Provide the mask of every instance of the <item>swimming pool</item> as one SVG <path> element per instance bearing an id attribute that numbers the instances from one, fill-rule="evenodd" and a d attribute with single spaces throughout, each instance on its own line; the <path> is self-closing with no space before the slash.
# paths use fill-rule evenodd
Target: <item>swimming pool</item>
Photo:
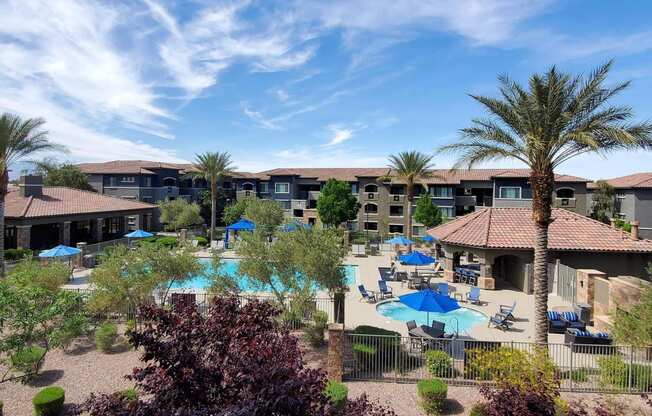
<path id="1" fill-rule="evenodd" d="M 431 325 L 433 319 L 447 324 L 445 328 L 446 333 L 453 333 L 459 328 L 459 333 L 467 332 L 474 326 L 486 323 L 487 319 L 486 315 L 472 309 L 461 307 L 459 309 L 445 313 L 431 312 L 429 313 L 417 311 L 405 305 L 398 301 L 391 301 L 379 304 L 376 308 L 378 313 L 390 319 L 405 322 L 413 320 L 419 325 Z"/>
<path id="2" fill-rule="evenodd" d="M 182 282 L 176 282 L 170 287 L 173 289 L 183 289 L 206 290 L 210 287 L 211 282 L 203 276 L 197 276 Z M 238 259 L 223 259 L 221 263 L 220 272 L 226 275 L 236 277 L 238 276 Z M 344 265 L 346 285 L 349 286 L 355 283 L 357 266 L 351 265 Z M 260 290 L 253 286 L 247 277 L 239 277 L 238 282 L 240 289 L 245 292 L 256 292 Z M 203 265 L 208 268 L 212 267 L 211 263 L 211 259 L 206 259 L 204 258 L 200 260 Z"/>

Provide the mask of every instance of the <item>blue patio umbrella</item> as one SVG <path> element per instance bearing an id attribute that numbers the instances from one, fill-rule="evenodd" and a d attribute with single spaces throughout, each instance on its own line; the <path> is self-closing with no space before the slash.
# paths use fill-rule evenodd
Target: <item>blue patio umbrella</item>
<path id="1" fill-rule="evenodd" d="M 125 235 L 124 236 L 124 237 L 131 238 L 146 238 L 151 237 L 154 235 L 153 234 L 140 229 L 131 232 Z"/>
<path id="2" fill-rule="evenodd" d="M 427 317 L 427 321 L 430 322 L 429 317 L 429 312 L 446 313 L 460 308 L 458 302 L 448 296 L 442 295 L 429 288 L 415 292 L 399 296 L 399 301 L 405 305 L 417 311 L 424 311 L 428 313 Z"/>
<path id="3" fill-rule="evenodd" d="M 63 245 L 59 245 L 55 247 L 47 250 L 42 251 L 39 255 L 40 258 L 50 258 L 72 256 L 81 253 L 80 249 Z"/>
<path id="4" fill-rule="evenodd" d="M 422 241 L 430 243 L 435 241 L 434 237 L 430 236 L 431 235 L 427 235 L 421 238 Z"/>
<path id="5" fill-rule="evenodd" d="M 232 231 L 254 231 L 255 227 L 254 223 L 248 220 L 244 219 L 240 219 L 240 220 L 226 227 L 225 242 L 225 248 L 228 248 L 229 232 Z"/>
<path id="6" fill-rule="evenodd" d="M 437 261 L 435 258 L 428 256 L 418 251 L 414 251 L 408 254 L 399 256 L 399 260 L 404 264 L 418 266 L 431 264 Z"/>
<path id="7" fill-rule="evenodd" d="M 413 241 L 412 241 L 405 237 L 401 235 L 400 235 L 388 240 L 386 240 L 386 244 L 387 243 L 395 245 L 408 245 L 413 244 Z"/>

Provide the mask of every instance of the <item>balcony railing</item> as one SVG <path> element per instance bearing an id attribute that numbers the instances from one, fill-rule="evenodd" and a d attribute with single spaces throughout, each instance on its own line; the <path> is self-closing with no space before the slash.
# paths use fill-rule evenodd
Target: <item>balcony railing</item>
<path id="1" fill-rule="evenodd" d="M 317 200 L 319 197 L 321 193 L 320 191 L 309 191 L 308 194 L 308 199 L 311 200 Z"/>
<path id="2" fill-rule="evenodd" d="M 458 206 L 475 206 L 476 204 L 476 196 L 472 195 L 465 195 L 461 196 L 455 196 L 455 205 Z"/>
<path id="3" fill-rule="evenodd" d="M 256 192 L 252 190 L 241 190 L 236 192 L 236 199 L 239 200 L 247 198 L 256 198 Z"/>
<path id="4" fill-rule="evenodd" d="M 576 198 L 555 198 L 554 202 L 554 206 L 558 208 L 575 208 L 576 206 Z"/>
<path id="5" fill-rule="evenodd" d="M 293 210 L 297 209 L 302 210 L 307 208 L 307 202 L 306 200 L 298 199 L 292 199 L 291 202 L 291 209 Z"/>

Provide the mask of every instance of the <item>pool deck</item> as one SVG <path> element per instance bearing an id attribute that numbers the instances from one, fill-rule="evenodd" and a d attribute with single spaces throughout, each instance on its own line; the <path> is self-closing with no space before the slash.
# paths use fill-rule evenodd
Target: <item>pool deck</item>
<path id="1" fill-rule="evenodd" d="M 515 300 L 517 304 L 514 314 L 517 319 L 510 331 L 504 331 L 494 328 L 488 328 L 486 323 L 474 326 L 466 333 L 460 333 L 460 337 L 494 341 L 532 341 L 534 333 L 533 317 L 534 313 L 534 296 L 526 294 L 516 289 L 480 290 L 481 305 L 476 305 L 460 302 L 460 306 L 471 308 L 483 313 L 488 317 L 494 315 L 499 309 L 499 305 L 511 305 Z M 346 308 L 345 323 L 346 327 L 352 329 L 359 325 L 372 325 L 396 331 L 407 337 L 407 328 L 405 322 L 392 320 L 376 312 L 376 304 L 371 304 L 362 300 L 357 288 L 357 284 L 364 284 L 365 288 L 378 292 L 379 267 L 389 267 L 391 262 L 389 253 L 377 256 L 359 257 L 350 256 L 346 258 L 345 264 L 357 265 L 357 283 L 346 296 Z M 549 299 L 549 308 L 559 310 L 571 310 L 571 305 L 564 301 L 560 297 L 550 294 Z M 415 290 L 407 288 L 407 282 L 388 282 L 395 297 Z M 448 283 L 455 288 L 457 292 L 464 294 L 469 291 L 469 285 L 458 283 Z M 563 342 L 563 335 L 557 334 L 549 334 L 550 343 Z M 414 271 L 414 266 L 399 266 L 400 271 Z M 444 282 L 442 278 L 433 278 L 431 283 Z"/>

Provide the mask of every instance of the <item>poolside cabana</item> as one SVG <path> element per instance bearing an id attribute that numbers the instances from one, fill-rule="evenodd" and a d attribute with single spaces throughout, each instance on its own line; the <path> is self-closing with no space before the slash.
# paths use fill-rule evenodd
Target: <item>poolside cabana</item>
<path id="1" fill-rule="evenodd" d="M 228 248 L 228 244 L 230 232 L 234 232 L 245 231 L 254 231 L 255 227 L 254 223 L 248 220 L 244 219 L 240 219 L 240 220 L 226 227 L 225 240 L 224 239 L 225 244 L 225 248 Z"/>
<path id="2" fill-rule="evenodd" d="M 531 270 L 534 254 L 535 228 L 532 219 L 532 211 L 528 208 L 485 208 L 428 230 L 428 234 L 433 237 L 443 253 L 444 278 L 449 281 L 455 281 L 455 267 L 459 267 L 462 257 L 473 263 L 479 271 L 477 286 L 486 289 L 493 289 L 501 287 L 513 287 L 531 294 L 533 287 Z M 549 260 L 552 264 L 557 261 L 566 266 L 576 269 L 595 269 L 603 272 L 608 276 L 628 275 L 649 279 L 645 270 L 648 263 L 652 261 L 652 240 L 637 239 L 631 234 L 565 209 L 552 209 L 553 220 L 549 228 Z"/>

